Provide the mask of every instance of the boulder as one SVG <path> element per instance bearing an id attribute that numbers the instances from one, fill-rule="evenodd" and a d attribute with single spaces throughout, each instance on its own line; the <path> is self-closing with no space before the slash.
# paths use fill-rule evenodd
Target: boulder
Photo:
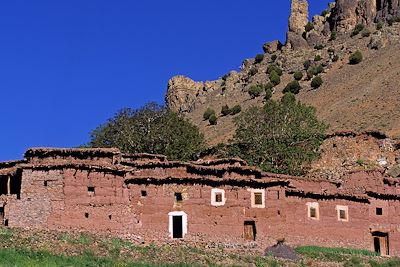
<path id="1" fill-rule="evenodd" d="M 274 40 L 276 41 L 269 42 L 264 44 L 263 47 L 264 52 L 270 54 L 276 53 L 277 51 L 281 50 L 282 46 L 282 43 L 278 40 Z"/>

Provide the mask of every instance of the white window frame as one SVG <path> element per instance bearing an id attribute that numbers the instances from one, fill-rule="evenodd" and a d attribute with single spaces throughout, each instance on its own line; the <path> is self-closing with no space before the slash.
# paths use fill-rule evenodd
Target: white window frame
<path id="1" fill-rule="evenodd" d="M 338 221 L 348 222 L 349 221 L 349 217 L 348 206 L 340 205 L 336 205 L 337 215 Z M 344 210 L 346 214 L 346 219 L 344 219 L 340 218 L 340 211 L 343 210 Z"/>
<path id="2" fill-rule="evenodd" d="M 307 207 L 307 217 L 310 219 L 315 220 L 319 220 L 320 218 L 319 207 L 319 203 L 317 202 L 308 202 L 306 203 Z M 316 211 L 316 217 L 311 217 L 311 208 L 314 208 Z"/>
<path id="3" fill-rule="evenodd" d="M 187 225 L 188 224 L 187 215 L 185 212 L 181 211 L 173 211 L 175 212 L 170 212 L 168 213 L 169 219 L 169 228 L 168 226 L 169 232 L 169 237 L 172 238 L 173 238 L 173 217 L 176 216 L 182 216 L 182 238 L 184 238 L 187 233 L 188 228 Z"/>
<path id="4" fill-rule="evenodd" d="M 251 207 L 254 208 L 265 208 L 265 190 L 263 189 L 248 189 L 249 192 L 251 192 Z M 255 204 L 255 193 L 261 193 L 262 195 L 262 204 Z"/>
<path id="5" fill-rule="evenodd" d="M 221 189 L 218 189 L 214 188 L 212 189 L 211 190 L 211 205 L 214 206 L 221 206 L 225 205 L 226 201 L 225 194 L 225 190 Z M 219 193 L 223 194 L 222 195 L 222 202 L 216 202 L 216 195 Z"/>

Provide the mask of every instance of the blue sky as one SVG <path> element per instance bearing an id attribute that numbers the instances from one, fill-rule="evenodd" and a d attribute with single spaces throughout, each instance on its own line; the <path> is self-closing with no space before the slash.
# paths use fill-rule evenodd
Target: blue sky
<path id="1" fill-rule="evenodd" d="M 90 131 L 111 117 L 122 107 L 137 108 L 150 101 L 163 103 L 168 79 L 175 75 L 186 75 L 196 80 L 211 80 L 222 76 L 229 71 L 237 68 L 245 58 L 253 57 L 260 52 L 263 43 L 276 39 L 284 41 L 291 1 L 254 0 L 250 1 L 222 0 L 205 0 L 199 1 L 177 0 L 164 1 L 158 0 L 137 1 L 125 0 L 110 1 L 102 0 L 17 0 L 13 1 L 1 1 L 0 7 L 0 111 L 2 120 L 0 131 L 0 160 L 21 159 L 26 148 L 39 146 L 58 147 L 73 147 L 88 142 Z M 310 5 L 310 14 L 319 13 L 326 8 L 329 0 L 311 0 Z"/>

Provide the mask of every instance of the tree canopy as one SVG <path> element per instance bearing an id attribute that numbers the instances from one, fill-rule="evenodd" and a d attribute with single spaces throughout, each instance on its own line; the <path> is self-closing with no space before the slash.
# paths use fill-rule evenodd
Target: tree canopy
<path id="1" fill-rule="evenodd" d="M 262 170 L 266 171 L 296 175 L 304 174 L 304 165 L 314 159 L 318 156 L 318 149 L 323 140 L 326 125 L 317 119 L 314 108 L 296 101 L 293 94 L 288 93 L 279 101 L 268 100 L 264 107 L 252 107 L 237 117 L 235 121 L 237 128 L 233 141 L 234 147 L 233 154 L 242 158 L 252 165 L 259 166 Z"/>
<path id="2" fill-rule="evenodd" d="M 165 108 L 155 103 L 150 103 L 136 110 L 128 108 L 120 110 L 115 116 L 91 132 L 89 146 L 92 147 L 116 147 L 125 153 L 144 153 L 161 154 L 165 155 L 171 160 L 193 160 L 203 148 L 204 142 L 204 138 L 197 127 L 187 120 Z"/>

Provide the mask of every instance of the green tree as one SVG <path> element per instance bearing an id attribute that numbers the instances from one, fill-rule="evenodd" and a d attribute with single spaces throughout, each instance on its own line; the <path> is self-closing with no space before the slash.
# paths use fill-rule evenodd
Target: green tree
<path id="1" fill-rule="evenodd" d="M 275 85 L 275 86 L 280 84 L 281 82 L 281 80 L 279 74 L 278 75 L 276 71 L 272 71 L 269 75 L 270 82 Z"/>
<path id="2" fill-rule="evenodd" d="M 289 93 L 298 94 L 301 89 L 301 87 L 298 81 L 296 80 L 289 82 L 286 86 L 283 91 L 283 93 Z"/>
<path id="3" fill-rule="evenodd" d="M 261 94 L 264 90 L 262 86 L 260 85 L 253 85 L 249 88 L 248 92 L 252 99 L 253 99 L 260 96 Z"/>
<path id="4" fill-rule="evenodd" d="M 215 115 L 215 111 L 213 109 L 209 108 L 207 108 L 207 109 L 203 114 L 203 120 L 207 120 L 211 117 L 209 116 Z"/>
<path id="5" fill-rule="evenodd" d="M 268 100 L 263 108 L 257 107 L 252 107 L 247 110 L 237 117 L 235 121 L 237 129 L 233 139 L 235 155 L 241 157 L 252 165 L 259 166 L 262 170 L 266 171 L 296 175 L 303 174 L 305 165 L 318 157 L 318 149 L 323 140 L 326 127 L 324 123 L 318 121 L 313 107 L 308 106 L 296 101 L 293 94 L 288 93 L 279 101 Z"/>
<path id="6" fill-rule="evenodd" d="M 89 146 L 92 147 L 116 147 L 125 153 L 144 153 L 161 154 L 165 155 L 172 160 L 190 160 L 195 159 L 197 155 L 203 148 L 204 142 L 204 138 L 197 127 L 187 120 L 178 115 L 155 103 L 150 103 L 139 109 L 123 109 L 105 123 L 99 126 L 91 132 Z"/>
<path id="7" fill-rule="evenodd" d="M 222 106 L 221 110 L 221 114 L 224 116 L 225 116 L 229 115 L 231 111 L 228 105 L 223 105 L 225 106 Z"/>

